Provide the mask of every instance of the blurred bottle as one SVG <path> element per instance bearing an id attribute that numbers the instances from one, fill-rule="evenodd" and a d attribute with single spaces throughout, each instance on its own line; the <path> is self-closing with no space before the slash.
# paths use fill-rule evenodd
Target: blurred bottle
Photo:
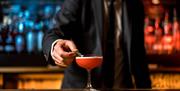
<path id="1" fill-rule="evenodd" d="M 10 5 L 10 10 L 6 12 L 9 12 L 7 13 L 18 14 L 21 10 L 21 5 L 19 4 L 12 4 L 14 5 Z"/>
<path id="2" fill-rule="evenodd" d="M 21 53 L 24 49 L 24 44 L 25 46 L 24 42 L 24 39 L 22 35 L 20 34 L 18 34 L 15 39 L 15 44 L 17 53 Z"/>
<path id="3" fill-rule="evenodd" d="M 3 26 L 6 26 L 12 24 L 12 20 L 10 16 L 4 16 L 3 21 Z"/>
<path id="4" fill-rule="evenodd" d="M 3 19 L 3 8 L 1 7 L 3 7 L 1 3 L 0 4 L 0 25 L 2 23 Z"/>
<path id="5" fill-rule="evenodd" d="M 2 24 L 1 33 L 1 42 L 2 40 L 1 44 L 3 49 L 2 52 L 6 52 L 5 48 L 7 35 L 8 33 L 8 29 L 7 25 Z"/>
<path id="6" fill-rule="evenodd" d="M 35 35 L 35 41 L 36 41 L 35 45 L 37 49 L 36 53 L 37 52 L 41 52 L 42 50 L 42 39 L 44 34 L 42 30 L 43 30 L 44 23 L 41 21 L 38 23 L 36 23 L 35 28 L 34 27 L 35 31 L 36 35 L 35 33 L 36 37 Z"/>
<path id="7" fill-rule="evenodd" d="M 176 10 L 174 7 L 173 16 L 174 14 L 173 19 L 173 33 L 174 45 L 176 52 L 180 52 L 180 34 L 179 23 L 177 19 L 177 15 Z"/>
<path id="8" fill-rule="evenodd" d="M 37 46 L 38 52 L 41 52 L 42 50 L 42 42 L 44 33 L 42 31 L 38 31 L 37 36 Z"/>
<path id="9" fill-rule="evenodd" d="M 26 45 L 27 51 L 28 53 L 32 53 L 33 52 L 35 47 L 34 46 L 35 41 L 34 40 L 35 37 L 33 32 L 32 31 L 31 29 L 30 32 L 29 30 L 26 34 Z"/>
<path id="10" fill-rule="evenodd" d="M 146 53 L 148 54 L 152 54 L 153 52 L 153 47 L 155 40 L 154 31 L 154 27 L 153 27 L 149 18 L 150 17 L 146 17 L 145 20 L 144 31 L 145 43 Z"/>
<path id="11" fill-rule="evenodd" d="M 61 10 L 61 6 L 56 6 L 55 13 L 59 12 Z"/>
<path id="12" fill-rule="evenodd" d="M 163 52 L 163 46 L 162 41 L 163 35 L 163 31 L 160 26 L 161 20 L 160 22 L 160 18 L 158 15 L 155 20 L 155 26 L 154 24 L 155 30 L 155 42 L 153 46 L 153 48 L 154 52 L 158 54 L 162 54 Z"/>
<path id="13" fill-rule="evenodd" d="M 18 27 L 18 31 L 19 33 L 23 33 L 24 31 L 24 23 L 23 22 L 19 22 Z"/>
<path id="14" fill-rule="evenodd" d="M 52 17 L 53 13 L 53 11 L 54 11 L 52 6 L 50 5 L 46 5 L 44 8 L 43 14 L 44 12 L 43 17 L 44 15 L 44 19 L 48 19 Z"/>
<path id="15" fill-rule="evenodd" d="M 29 10 L 25 10 L 24 13 L 24 17 L 25 19 L 29 19 L 30 18 L 30 14 Z"/>
<path id="16" fill-rule="evenodd" d="M 12 36 L 11 36 L 9 32 L 7 35 L 6 42 L 6 44 L 12 44 L 13 40 Z"/>
<path id="17" fill-rule="evenodd" d="M 0 53 L 2 53 L 4 49 L 3 45 L 3 41 L 2 34 L 1 36 L 3 29 L 2 31 L 3 27 L 2 29 L 2 24 L 0 24 Z"/>
<path id="18" fill-rule="evenodd" d="M 13 31 L 12 25 L 13 21 L 11 16 L 9 15 L 5 15 L 7 16 L 4 16 L 2 25 L 1 38 L 1 46 L 2 44 L 1 48 L 3 48 L 3 51 L 7 53 L 10 53 L 15 51 L 15 48 L 13 44 L 13 37 L 11 35 L 12 29 Z"/>
<path id="19" fill-rule="evenodd" d="M 174 51 L 173 47 L 174 49 L 173 42 L 172 29 L 172 25 L 169 21 L 169 15 L 167 11 L 165 13 L 164 26 L 164 30 L 163 43 L 163 49 L 165 54 L 169 54 L 173 53 L 173 49 Z"/>
<path id="20" fill-rule="evenodd" d="M 13 39 L 11 35 L 10 36 L 10 31 L 7 35 L 7 37 L 5 41 L 6 41 L 5 52 L 10 53 L 15 51 L 15 48 L 13 44 Z"/>
<path id="21" fill-rule="evenodd" d="M 24 23 L 21 21 L 19 21 L 17 27 L 17 34 L 15 38 L 15 44 L 17 53 L 19 53 L 23 52 L 23 51 L 25 47 L 25 42 L 23 34 L 24 32 L 25 26 L 24 28 Z"/>
<path id="22" fill-rule="evenodd" d="M 4 49 L 6 53 L 10 53 L 14 51 L 14 46 L 12 45 L 8 45 L 8 44 L 4 46 Z"/>
<path id="23" fill-rule="evenodd" d="M 0 34 L 0 53 L 3 52 L 4 49 L 3 44 L 2 36 Z"/>

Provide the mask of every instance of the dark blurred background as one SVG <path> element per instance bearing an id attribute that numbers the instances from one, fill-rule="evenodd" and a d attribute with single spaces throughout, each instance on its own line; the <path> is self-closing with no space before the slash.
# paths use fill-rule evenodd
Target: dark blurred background
<path id="1" fill-rule="evenodd" d="M 61 6 L 64 0 L 0 0 L 0 89 L 60 89 L 61 83 L 63 76 L 63 69 L 58 67 L 49 66 L 47 62 L 46 62 L 42 52 L 42 39 L 45 32 L 49 30 L 52 26 L 52 18 L 57 11 L 61 10 Z"/>
<path id="2" fill-rule="evenodd" d="M 50 27 L 51 29 L 52 23 L 52 18 L 56 12 L 60 10 L 63 0 L 25 0 L 27 1 L 21 0 L 1 0 L 0 3 L 0 66 L 46 66 L 47 64 L 44 59 L 42 52 L 42 39 L 45 31 L 48 31 Z"/>

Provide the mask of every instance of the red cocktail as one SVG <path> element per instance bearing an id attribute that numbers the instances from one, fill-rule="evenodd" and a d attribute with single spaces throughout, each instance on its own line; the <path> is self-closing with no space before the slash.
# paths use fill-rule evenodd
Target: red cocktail
<path id="1" fill-rule="evenodd" d="M 79 66 L 88 70 L 90 70 L 101 65 L 102 63 L 102 57 L 100 56 L 92 56 L 88 57 L 76 57 L 76 61 Z"/>
<path id="2" fill-rule="evenodd" d="M 102 64 L 103 58 L 102 56 L 85 56 L 81 57 L 76 57 L 76 62 L 80 67 L 85 68 L 88 72 L 88 76 L 87 87 L 85 88 L 89 89 L 93 89 L 92 85 L 91 84 L 91 76 L 90 71 L 94 68 L 100 66 Z"/>

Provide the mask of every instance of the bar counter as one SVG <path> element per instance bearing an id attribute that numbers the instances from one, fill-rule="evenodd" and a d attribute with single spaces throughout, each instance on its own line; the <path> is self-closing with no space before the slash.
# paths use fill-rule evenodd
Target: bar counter
<path id="1" fill-rule="evenodd" d="M 46 67 L 0 67 L 0 72 L 3 73 L 37 73 L 41 72 L 41 73 L 56 72 L 63 72 L 64 68 L 62 68 L 55 66 L 50 66 Z"/>
<path id="2" fill-rule="evenodd" d="M 42 89 L 44 90 L 38 89 L 32 89 L 34 90 L 26 89 L 0 89 L 0 91 L 180 91 L 180 89 L 110 89 L 100 90 L 96 90 L 82 89 L 58 89 L 60 90 L 56 89 Z"/>

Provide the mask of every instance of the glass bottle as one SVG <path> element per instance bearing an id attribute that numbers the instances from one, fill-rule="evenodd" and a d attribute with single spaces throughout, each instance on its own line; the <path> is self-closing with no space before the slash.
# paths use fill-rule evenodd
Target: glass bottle
<path id="1" fill-rule="evenodd" d="M 180 34 L 179 23 L 177 19 L 177 15 L 176 10 L 174 7 L 173 13 L 174 17 L 173 15 L 173 35 L 174 43 L 174 47 L 177 53 L 178 52 L 180 51 Z"/>
<path id="2" fill-rule="evenodd" d="M 154 52 L 158 54 L 162 54 L 163 52 L 162 37 L 163 39 L 163 31 L 160 26 L 161 20 L 160 22 L 160 17 L 156 17 L 154 26 L 155 28 L 155 42 L 153 46 L 153 48 Z"/>
<path id="3" fill-rule="evenodd" d="M 43 36 L 44 34 L 42 30 L 39 30 L 37 33 L 37 46 L 38 52 L 41 52 L 42 50 L 42 44 Z"/>
<path id="4" fill-rule="evenodd" d="M 168 12 L 165 12 L 164 25 L 164 30 L 163 43 L 163 50 L 165 54 L 171 54 L 173 51 L 174 46 L 173 48 L 173 42 L 172 29 L 172 25 L 169 21 L 169 16 Z"/>
<path id="5" fill-rule="evenodd" d="M 151 24 L 151 22 L 148 16 L 147 18 L 146 16 L 145 20 L 144 31 L 145 43 L 146 53 L 148 54 L 152 54 L 153 52 L 153 47 L 155 40 L 154 32 L 154 28 Z"/>
<path id="6" fill-rule="evenodd" d="M 26 43 L 27 51 L 28 53 L 32 53 L 34 50 L 34 36 L 35 38 L 33 31 L 31 30 L 27 32 L 26 35 Z"/>

